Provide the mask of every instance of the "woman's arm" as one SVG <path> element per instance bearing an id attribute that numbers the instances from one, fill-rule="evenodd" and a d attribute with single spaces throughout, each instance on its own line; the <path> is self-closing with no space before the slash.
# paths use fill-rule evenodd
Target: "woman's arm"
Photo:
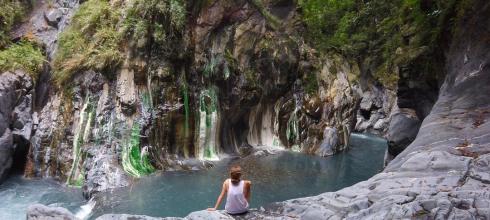
<path id="1" fill-rule="evenodd" d="M 206 210 L 210 211 L 214 211 L 217 210 L 221 203 L 224 196 L 227 192 L 228 187 L 226 183 L 227 183 L 226 179 L 224 183 L 223 182 L 222 190 L 220 194 L 214 207 L 215 208 L 209 208 Z"/>
<path id="2" fill-rule="evenodd" d="M 252 185 L 251 181 L 246 181 L 245 184 L 245 192 L 244 194 L 246 195 L 244 195 L 248 203 L 249 201 L 250 203 L 251 191 L 251 185 Z"/>

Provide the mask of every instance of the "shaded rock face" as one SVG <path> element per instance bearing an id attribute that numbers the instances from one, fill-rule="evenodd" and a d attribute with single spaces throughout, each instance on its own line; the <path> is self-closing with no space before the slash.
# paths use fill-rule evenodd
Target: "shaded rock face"
<path id="1" fill-rule="evenodd" d="M 91 71 L 87 71 L 75 78 L 73 82 L 77 85 L 69 94 L 61 92 L 51 97 L 45 107 L 38 113 L 39 124 L 31 140 L 31 148 L 27 168 L 25 172 L 27 176 L 40 177 L 55 177 L 70 185 L 83 185 L 84 193 L 88 197 L 97 192 L 112 188 L 126 186 L 130 183 L 128 177 L 121 166 L 121 158 L 122 145 L 128 146 L 129 141 L 128 137 L 131 131 L 127 124 L 121 123 L 132 119 L 126 117 L 121 108 L 116 101 L 115 83 L 110 83 L 101 74 Z"/>
<path id="2" fill-rule="evenodd" d="M 490 115 L 488 108 L 490 88 L 490 56 L 487 52 L 490 46 L 486 40 L 490 35 L 490 20 L 484 16 L 490 12 L 490 4 L 486 1 L 476 1 L 471 10 L 458 26 L 463 30 L 456 33 L 446 60 L 447 76 L 441 88 L 438 99 L 430 113 L 424 120 L 415 140 L 389 164 L 383 172 L 365 181 L 339 191 L 326 193 L 313 197 L 290 200 L 272 205 L 262 212 L 261 217 L 284 215 L 305 219 L 325 219 L 332 218 L 359 219 L 403 219 L 407 218 L 426 219 L 490 219 L 489 205 L 490 201 L 490 183 L 487 179 L 490 138 L 489 134 L 490 126 L 488 122 Z"/>
<path id="3" fill-rule="evenodd" d="M 388 152 L 389 156 L 395 156 L 402 152 L 415 138 L 419 130 L 421 123 L 415 112 L 411 109 L 398 109 L 393 112 L 390 123 L 388 133 L 386 137 L 388 142 Z M 392 159 L 387 157 L 388 161 Z"/>
<path id="4" fill-rule="evenodd" d="M 21 170 L 24 166 L 26 153 L 29 147 L 28 143 L 33 129 L 32 109 L 33 95 L 33 86 L 31 78 L 21 70 L 14 72 L 5 72 L 0 75 L 0 162 L 0 181 L 2 181 L 9 173 L 12 166 Z"/>
<path id="5" fill-rule="evenodd" d="M 397 106 L 396 102 L 397 98 L 395 92 L 390 89 L 385 88 L 374 85 L 372 85 L 364 92 L 360 87 L 357 93 L 360 93 L 361 100 L 357 114 L 357 120 L 355 130 L 359 132 L 365 132 L 379 135 L 384 136 L 389 130 L 389 125 L 392 120 L 393 111 Z"/>

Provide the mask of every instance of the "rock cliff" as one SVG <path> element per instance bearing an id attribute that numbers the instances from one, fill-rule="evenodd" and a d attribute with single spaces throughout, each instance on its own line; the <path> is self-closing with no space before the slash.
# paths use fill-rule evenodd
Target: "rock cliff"
<path id="1" fill-rule="evenodd" d="M 10 31 L 10 46 L 0 43 L 0 100 L 0 180 L 7 176 L 10 168 L 22 169 L 27 177 L 55 178 L 69 185 L 82 187 L 86 198 L 95 197 L 98 192 L 129 185 L 133 180 L 160 170 L 194 170 L 208 167 L 223 154 L 245 156 L 257 148 L 280 147 L 305 153 L 328 156 L 346 149 L 351 131 L 369 132 L 386 136 L 389 142 L 386 170 L 369 180 L 336 192 L 274 204 L 264 210 L 251 213 L 249 218 L 288 216 L 308 219 L 341 218 L 489 218 L 488 164 L 489 72 L 489 3 L 482 0 L 454 1 L 373 1 L 337 11 L 327 11 L 338 6 L 320 7 L 323 15 L 313 14 L 308 1 L 277 0 L 195 1 L 90 0 L 84 1 L 59 0 L 38 2 L 30 6 L 31 14 Z M 16 51 L 38 56 L 44 56 L 44 60 L 13 57 Z M 346 14 L 334 24 L 327 24 L 340 12 L 357 9 Z M 401 8 L 399 14 L 390 15 L 397 7 Z M 315 21 L 326 14 L 332 18 Z M 316 41 L 330 43 L 325 48 Z M 316 31 L 315 23 L 325 25 Z M 363 25 L 376 31 L 362 29 Z M 329 28 L 337 30 L 333 35 Z"/>

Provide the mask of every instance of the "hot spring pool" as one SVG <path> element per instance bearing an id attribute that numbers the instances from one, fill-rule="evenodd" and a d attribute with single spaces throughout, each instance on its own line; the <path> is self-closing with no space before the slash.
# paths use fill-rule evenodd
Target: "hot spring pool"
<path id="1" fill-rule="evenodd" d="M 382 170 L 384 153 L 387 146 L 384 139 L 368 135 L 352 134 L 349 150 L 331 157 L 324 158 L 286 151 L 282 151 L 272 155 L 247 159 L 240 162 L 244 171 L 244 178 L 253 181 L 251 203 L 251 207 L 259 207 L 268 203 L 300 197 L 311 196 L 330 191 L 334 191 L 367 179 Z M 173 172 L 160 173 L 141 179 L 129 187 L 102 194 L 90 214 L 91 219 L 106 213 L 124 213 L 154 216 L 184 216 L 193 211 L 200 210 L 213 206 L 221 188 L 222 182 L 227 176 L 227 170 L 232 159 L 223 159 L 210 169 L 201 171 Z M 0 186 L 0 219 L 24 219 L 26 207 L 35 203 L 64 207 L 75 213 L 83 215 L 83 210 L 81 206 L 87 203 L 83 198 L 79 189 L 67 188 L 48 180 L 26 180 L 20 177 L 12 177 Z"/>

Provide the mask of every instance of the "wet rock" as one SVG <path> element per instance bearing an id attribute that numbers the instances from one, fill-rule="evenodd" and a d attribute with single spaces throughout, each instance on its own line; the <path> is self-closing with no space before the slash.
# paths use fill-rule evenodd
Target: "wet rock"
<path id="1" fill-rule="evenodd" d="M 128 186 L 130 182 L 130 179 L 122 168 L 118 163 L 118 158 L 115 152 L 108 146 L 98 146 L 96 145 L 91 147 L 87 152 L 88 158 L 85 162 L 86 181 L 83 186 L 83 193 L 86 198 L 92 198 L 96 194 L 111 189 Z"/>
<path id="2" fill-rule="evenodd" d="M 64 208 L 60 207 L 50 207 L 40 204 L 36 204 L 28 207 L 27 212 L 27 220 L 75 220 L 77 219 L 71 212 Z"/>
<path id="3" fill-rule="evenodd" d="M 315 154 L 323 157 L 333 155 L 335 147 L 337 146 L 338 142 L 338 137 L 337 130 L 334 128 L 326 127 L 323 133 L 323 140 L 320 146 L 315 153 Z"/>
<path id="4" fill-rule="evenodd" d="M 253 153 L 254 149 L 251 145 L 247 144 L 243 144 L 240 148 L 239 146 L 238 153 L 239 153 L 241 157 L 245 157 Z"/>
<path id="5" fill-rule="evenodd" d="M 7 176 L 10 169 L 12 165 L 14 148 L 13 150 L 13 138 L 10 129 L 6 128 L 3 132 L 1 137 L 0 135 L 0 183 Z"/>

